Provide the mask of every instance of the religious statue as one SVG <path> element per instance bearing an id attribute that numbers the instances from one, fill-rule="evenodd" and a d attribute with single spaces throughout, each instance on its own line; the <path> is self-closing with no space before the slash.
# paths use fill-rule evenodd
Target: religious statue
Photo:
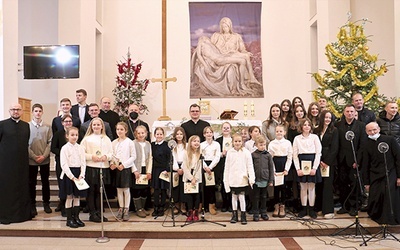
<path id="1" fill-rule="evenodd" d="M 220 31 L 214 33 L 211 37 L 203 36 L 199 38 L 198 44 L 192 56 L 192 66 L 191 70 L 192 78 L 192 87 L 200 89 L 205 96 L 224 97 L 255 97 L 262 93 L 262 85 L 259 80 L 255 77 L 250 58 L 253 55 L 247 51 L 241 35 L 232 31 L 232 22 L 229 17 L 225 17 L 220 20 Z"/>

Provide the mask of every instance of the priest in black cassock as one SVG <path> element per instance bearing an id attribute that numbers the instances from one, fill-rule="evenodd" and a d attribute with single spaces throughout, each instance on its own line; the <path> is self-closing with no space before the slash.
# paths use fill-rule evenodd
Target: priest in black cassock
<path id="1" fill-rule="evenodd" d="M 12 104 L 9 110 L 11 117 L 0 122 L 0 223 L 3 224 L 26 221 L 31 219 L 31 209 L 28 182 L 29 184 L 29 164 L 28 145 L 30 134 L 29 124 L 21 120 L 22 108 L 20 104 Z"/>
<path id="2" fill-rule="evenodd" d="M 369 195 L 368 214 L 372 220 L 380 224 L 384 224 L 395 225 L 400 223 L 400 201 L 399 197 L 400 175 L 400 147 L 393 136 L 380 135 L 380 128 L 376 122 L 371 122 L 366 125 L 366 131 L 369 137 L 367 141 L 363 146 L 362 167 L 365 187 L 368 192 L 369 189 Z M 384 154 L 385 149 L 386 151 L 386 157 L 389 181 L 389 188 L 387 186 L 386 172 Z M 391 213 L 389 196 L 389 189 L 391 195 L 393 215 Z"/>

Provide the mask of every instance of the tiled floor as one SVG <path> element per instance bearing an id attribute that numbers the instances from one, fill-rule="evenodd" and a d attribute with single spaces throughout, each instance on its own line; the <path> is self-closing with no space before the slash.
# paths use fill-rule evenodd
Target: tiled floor
<path id="1" fill-rule="evenodd" d="M 39 214 L 34 220 L 21 223 L 16 223 L 8 225 L 0 225 L 0 235 L 14 235 L 8 237 L 4 236 L 0 237 L 0 249 L 70 249 L 77 250 L 82 249 L 87 250 L 91 249 L 138 250 L 160 249 L 164 250 L 173 249 L 183 249 L 187 250 L 196 249 L 206 250 L 211 249 L 226 250 L 267 249 L 316 249 L 320 250 L 348 248 L 353 249 L 400 249 L 400 242 L 394 241 L 390 236 L 386 239 L 372 239 L 367 246 L 359 246 L 363 241 L 361 237 L 355 237 L 355 229 L 351 228 L 348 232 L 349 236 L 320 236 L 322 231 L 326 235 L 326 229 L 336 230 L 347 226 L 354 222 L 354 218 L 347 215 L 337 215 L 335 219 L 299 220 L 289 215 L 285 218 L 272 218 L 268 221 L 253 222 L 249 214 L 247 225 L 229 223 L 230 214 L 220 212 L 215 216 L 211 216 L 207 213 L 204 218 L 225 224 L 226 227 L 204 222 L 182 227 L 185 217 L 179 215 L 176 219 L 176 227 L 172 227 L 171 218 L 162 216 L 156 219 L 152 217 L 141 219 L 132 214 L 129 222 L 119 222 L 114 219 L 112 214 L 108 209 L 105 215 L 109 218 L 110 222 L 104 223 L 105 235 L 111 238 L 108 243 L 99 243 L 95 240 L 101 236 L 100 224 L 88 222 L 88 214 L 81 214 L 81 219 L 86 222 L 86 226 L 78 229 L 70 229 L 65 226 L 65 220 L 58 213 L 46 214 L 39 208 Z M 365 213 L 360 213 L 360 223 L 367 228 L 377 228 L 377 224 L 369 219 Z M 314 235 L 314 237 L 295 237 L 300 235 Z M 14 237 L 23 235 L 27 237 Z M 398 227 L 394 228 L 399 233 Z M 399 239 L 400 234 L 395 234 Z M 282 232 L 276 234 L 277 230 Z"/>
<path id="2" fill-rule="evenodd" d="M 35 249 L 52 250 L 65 250 L 69 249 L 80 250 L 100 249 L 125 250 L 151 250 L 155 249 L 170 250 L 215 250 L 242 250 L 289 249 L 352 249 L 379 249 L 383 250 L 396 249 L 400 249 L 400 243 L 388 238 L 384 240 L 373 240 L 367 243 L 367 246 L 359 246 L 363 242 L 361 238 L 325 237 L 268 238 L 225 239 L 151 239 L 141 240 L 115 239 L 111 238 L 109 242 L 105 243 L 97 243 L 95 238 L 65 238 L 11 237 L 0 237 L 0 249 L 13 250 L 31 250 Z M 397 233 L 396 237 L 400 237 Z"/>

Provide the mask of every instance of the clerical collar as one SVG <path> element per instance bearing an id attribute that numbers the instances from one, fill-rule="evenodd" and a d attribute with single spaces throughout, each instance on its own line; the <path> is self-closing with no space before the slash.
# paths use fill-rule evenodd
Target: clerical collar
<path id="1" fill-rule="evenodd" d="M 15 119 L 11 117 L 11 119 L 17 123 L 19 123 L 20 119 Z"/>
<path id="2" fill-rule="evenodd" d="M 100 110 L 104 112 L 105 113 L 107 113 L 111 110 L 102 110 L 104 109 Z"/>
<path id="3" fill-rule="evenodd" d="M 40 121 L 38 124 L 35 120 L 32 120 L 33 125 L 38 128 L 38 127 L 42 126 L 43 122 L 44 121 Z"/>

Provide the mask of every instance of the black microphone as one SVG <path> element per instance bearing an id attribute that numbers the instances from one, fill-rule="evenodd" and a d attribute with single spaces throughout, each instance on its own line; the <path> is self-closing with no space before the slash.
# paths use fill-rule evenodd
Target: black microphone
<path id="1" fill-rule="evenodd" d="M 378 151 L 381 153 L 386 153 L 389 149 L 389 145 L 385 142 L 380 142 L 378 145 Z"/>
<path id="2" fill-rule="evenodd" d="M 175 148 L 177 145 L 176 141 L 175 140 L 172 140 L 168 141 L 168 146 L 171 150 Z"/>
<path id="3" fill-rule="evenodd" d="M 353 131 L 350 130 L 346 132 L 345 136 L 346 140 L 351 141 L 354 139 L 355 135 Z"/>

